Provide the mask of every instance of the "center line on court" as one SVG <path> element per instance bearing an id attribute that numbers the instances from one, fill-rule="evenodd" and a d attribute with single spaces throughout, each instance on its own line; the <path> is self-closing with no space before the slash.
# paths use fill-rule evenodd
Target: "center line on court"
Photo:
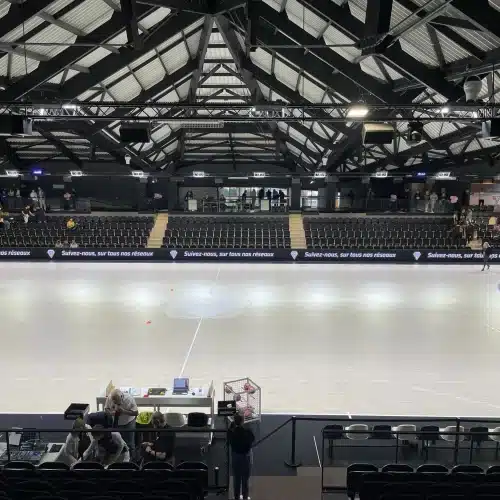
<path id="1" fill-rule="evenodd" d="M 202 323 L 204 318 L 202 315 L 199 320 L 192 340 L 186 355 L 180 371 L 179 378 L 181 378 L 183 374 L 196 340 Z M 221 269 L 219 265 L 217 272 L 211 291 L 212 291 L 219 278 L 220 273 Z"/>

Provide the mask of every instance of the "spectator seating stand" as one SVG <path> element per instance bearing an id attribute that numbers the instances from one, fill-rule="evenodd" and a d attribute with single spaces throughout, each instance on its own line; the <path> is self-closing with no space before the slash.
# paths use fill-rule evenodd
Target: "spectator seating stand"
<path id="1" fill-rule="evenodd" d="M 75 228 L 67 229 L 66 224 L 70 216 L 51 216 L 46 217 L 46 222 L 37 222 L 30 220 L 26 225 L 20 217 L 14 219 L 9 229 L 0 233 L 0 247 L 54 247 L 58 241 L 62 243 L 75 241 L 79 247 L 98 248 L 146 248 L 149 234 L 154 224 L 154 218 L 145 216 L 76 216 L 72 217 L 76 224 Z"/>
<path id="2" fill-rule="evenodd" d="M 348 216 L 308 216 L 303 218 L 307 249 L 453 249 L 466 248 L 466 242 L 464 238 L 457 239 L 452 236 L 453 224 L 453 217 L 445 216 L 364 216 L 360 217 Z"/>
<path id="3" fill-rule="evenodd" d="M 163 241 L 162 247 L 167 248 L 205 249 L 212 248 L 230 249 L 235 248 L 291 248 L 288 216 L 219 216 L 215 217 L 203 216 L 170 216 Z"/>

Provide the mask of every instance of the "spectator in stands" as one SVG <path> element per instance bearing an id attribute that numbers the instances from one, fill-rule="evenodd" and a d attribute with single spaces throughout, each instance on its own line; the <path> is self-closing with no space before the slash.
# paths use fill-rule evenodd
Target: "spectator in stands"
<path id="1" fill-rule="evenodd" d="M 30 216 L 34 216 L 29 205 L 27 205 L 22 211 L 22 216 L 25 224 L 27 224 L 29 221 Z"/>
<path id="2" fill-rule="evenodd" d="M 348 192 L 347 196 L 349 200 L 350 207 L 352 208 L 354 206 L 354 202 L 355 196 L 354 191 L 352 189 Z"/>
<path id="3" fill-rule="evenodd" d="M 10 222 L 6 219 L 4 217 L 0 217 L 0 229 L 7 231 L 10 229 Z"/>
<path id="4" fill-rule="evenodd" d="M 465 220 L 467 224 L 471 224 L 472 223 L 473 215 L 472 209 L 469 207 L 466 212 Z"/>
<path id="5" fill-rule="evenodd" d="M 285 203 L 285 194 L 283 190 L 281 190 L 280 189 L 279 194 L 280 205 L 284 205 Z"/>
<path id="6" fill-rule="evenodd" d="M 390 210 L 393 211 L 397 211 L 398 205 L 398 198 L 396 194 L 394 193 L 390 195 Z"/>
<path id="7" fill-rule="evenodd" d="M 63 197 L 63 206 L 64 210 L 70 210 L 71 206 L 72 194 L 71 194 L 68 189 L 64 194 Z"/>
<path id="8" fill-rule="evenodd" d="M 8 192 L 8 197 L 14 197 L 15 195 L 15 190 L 12 188 L 10 188 Z"/>
<path id="9" fill-rule="evenodd" d="M 488 241 L 486 239 L 483 243 L 482 247 L 483 251 L 483 266 L 482 270 L 483 272 L 487 266 L 487 269 L 491 269 L 490 268 L 489 260 L 492 252 L 492 248 Z"/>
<path id="10" fill-rule="evenodd" d="M 439 198 L 437 194 L 438 193 L 432 192 L 429 197 L 430 205 L 430 212 L 433 213 L 434 213 L 436 204 Z"/>
<path id="11" fill-rule="evenodd" d="M 63 248 L 63 245 L 61 241 L 59 239 L 57 242 L 56 240 L 55 247 L 58 248 Z"/>
<path id="12" fill-rule="evenodd" d="M 67 437 L 64 445 L 58 454 L 55 461 L 64 463 L 70 467 L 82 458 L 88 448 L 91 444 L 91 439 L 89 434 L 84 431 L 92 429 L 88 424 L 87 426 L 82 418 L 77 418 L 74 423 L 72 430 Z"/>
<path id="13" fill-rule="evenodd" d="M 45 193 L 41 187 L 38 187 L 37 193 L 38 195 L 38 200 L 40 208 L 46 211 L 46 198 Z"/>
<path id="14" fill-rule="evenodd" d="M 269 188 L 266 193 L 266 196 L 269 202 L 269 204 L 271 204 L 272 194 L 271 190 Z"/>
<path id="15" fill-rule="evenodd" d="M 76 223 L 73 218 L 70 217 L 67 222 L 66 225 L 66 226 L 68 230 L 72 230 L 76 227 Z"/>
<path id="16" fill-rule="evenodd" d="M 108 466 L 114 463 L 130 462 L 130 454 L 127 444 L 118 432 L 104 432 L 104 427 L 97 425 L 92 428 L 92 442 L 83 455 L 83 460 L 93 460 L 98 462 L 105 466 Z"/>
<path id="17" fill-rule="evenodd" d="M 65 240 L 62 245 L 64 249 L 65 248 L 69 248 L 69 244 L 68 240 Z"/>
<path id="18" fill-rule="evenodd" d="M 78 248 L 78 243 L 74 240 L 72 240 L 70 244 L 70 248 Z"/>
<path id="19" fill-rule="evenodd" d="M 38 195 L 34 188 L 33 190 L 32 188 L 31 194 L 30 192 L 30 196 L 31 202 L 33 207 L 36 207 L 38 204 Z"/>
<path id="20" fill-rule="evenodd" d="M 250 196 L 251 198 L 251 207 L 254 208 L 255 208 L 256 204 L 257 193 L 255 189 L 252 189 L 251 192 Z"/>
<path id="21" fill-rule="evenodd" d="M 259 205 L 260 207 L 265 196 L 265 192 L 264 188 L 260 188 L 258 193 Z"/>
<path id="22" fill-rule="evenodd" d="M 46 215 L 44 210 L 43 207 L 39 206 L 38 207 L 35 212 L 35 218 L 37 223 L 45 223 L 46 221 Z"/>
<path id="23" fill-rule="evenodd" d="M 247 192 L 245 189 L 241 197 L 241 199 L 243 207 L 243 209 L 245 205 L 247 200 Z"/>
<path id="24" fill-rule="evenodd" d="M 231 447 L 232 457 L 232 464 L 234 491 L 234 496 L 235 500 L 240 499 L 240 492 L 244 500 L 249 500 L 249 479 L 251 474 L 252 452 L 252 447 L 255 437 L 252 431 L 244 427 L 244 417 L 240 414 L 236 414 L 233 422 L 229 430 L 228 439 Z"/>
<path id="25" fill-rule="evenodd" d="M 135 436 L 136 418 L 138 414 L 138 408 L 132 395 L 123 392 L 118 389 L 114 389 L 107 398 L 105 405 L 105 411 L 109 414 L 114 416 L 114 427 L 119 427 L 124 429 L 122 436 L 128 446 L 131 455 L 134 456 L 135 446 Z"/>
<path id="26" fill-rule="evenodd" d="M 173 465 L 174 460 L 175 438 L 175 432 L 165 432 L 161 433 L 158 433 L 158 436 L 154 443 L 149 442 L 145 442 L 141 444 L 145 461 L 165 461 L 169 462 Z M 160 412 L 155 412 L 152 417 L 152 424 L 154 428 L 161 429 L 168 429 L 171 427 L 167 425 L 165 415 Z"/>
<path id="27" fill-rule="evenodd" d="M 467 207 L 469 206 L 470 198 L 470 193 L 468 189 L 467 189 L 463 192 L 461 202 L 462 207 Z"/>

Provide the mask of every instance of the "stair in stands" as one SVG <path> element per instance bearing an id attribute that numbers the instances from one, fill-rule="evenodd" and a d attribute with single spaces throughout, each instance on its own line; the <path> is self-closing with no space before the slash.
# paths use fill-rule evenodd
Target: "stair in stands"
<path id="1" fill-rule="evenodd" d="M 152 229 L 148 240 L 147 248 L 161 248 L 162 244 L 163 238 L 165 234 L 168 223 L 168 213 L 159 213 L 156 218 L 155 224 Z"/>
<path id="2" fill-rule="evenodd" d="M 291 241 L 291 247 L 295 249 L 306 249 L 307 247 L 304 229 L 303 222 L 302 213 L 290 213 L 289 218 L 289 226 Z"/>

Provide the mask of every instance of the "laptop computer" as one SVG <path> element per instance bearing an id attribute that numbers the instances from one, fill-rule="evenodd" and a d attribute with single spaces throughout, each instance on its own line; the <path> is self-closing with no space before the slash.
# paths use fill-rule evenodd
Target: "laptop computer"
<path id="1" fill-rule="evenodd" d="M 189 390 L 189 378 L 174 378 L 173 387 L 173 391 L 172 391 L 174 395 L 184 395 L 188 394 Z"/>

